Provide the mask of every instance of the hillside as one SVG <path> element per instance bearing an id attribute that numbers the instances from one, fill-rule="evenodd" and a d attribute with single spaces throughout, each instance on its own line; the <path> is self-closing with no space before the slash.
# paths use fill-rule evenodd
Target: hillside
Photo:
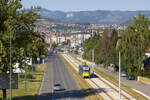
<path id="1" fill-rule="evenodd" d="M 76 23 L 80 22 L 82 23 L 86 23 L 90 22 L 88 23 L 99 24 L 127 24 L 131 22 L 132 22 L 133 15 L 134 16 L 136 16 L 141 13 L 147 15 L 149 18 L 150 16 L 150 11 L 114 11 L 102 10 L 90 11 L 86 11 L 70 12 L 56 11 L 52 11 L 45 9 L 41 9 L 38 13 L 43 17 L 41 18 L 52 19 L 56 21 L 60 21 L 72 23 Z"/>

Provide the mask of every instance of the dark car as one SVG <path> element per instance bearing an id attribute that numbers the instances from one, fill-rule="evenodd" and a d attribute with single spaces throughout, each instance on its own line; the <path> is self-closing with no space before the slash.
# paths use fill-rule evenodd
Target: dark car
<path id="1" fill-rule="evenodd" d="M 135 80 L 135 76 L 132 74 L 127 74 L 127 75 L 126 79 L 129 80 Z"/>
<path id="2" fill-rule="evenodd" d="M 78 51 L 74 51 L 74 54 L 79 54 Z"/>

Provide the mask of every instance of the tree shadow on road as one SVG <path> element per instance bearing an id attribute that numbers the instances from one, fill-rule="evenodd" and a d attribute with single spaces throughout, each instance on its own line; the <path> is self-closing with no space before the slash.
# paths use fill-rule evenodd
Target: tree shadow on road
<path id="1" fill-rule="evenodd" d="M 45 93 L 38 96 L 38 100 L 48 100 L 63 99 L 68 99 L 66 98 L 75 99 L 82 99 L 88 96 L 97 94 L 98 93 L 105 92 L 106 89 L 101 88 L 97 89 L 89 88 L 89 89 L 75 90 L 71 90 L 59 91 L 52 93 Z"/>
<path id="2" fill-rule="evenodd" d="M 75 90 L 69 90 L 59 91 L 51 93 L 44 93 L 40 95 L 29 95 L 23 96 L 13 97 L 13 99 L 11 100 L 52 100 L 61 99 L 65 99 L 70 98 L 71 100 L 74 99 L 83 99 L 88 96 L 98 94 L 96 93 L 107 92 L 105 91 L 109 89 L 105 88 L 100 88 L 96 89 L 91 88 L 87 89 Z M 2 98 L 0 98 L 0 100 L 2 100 Z"/>

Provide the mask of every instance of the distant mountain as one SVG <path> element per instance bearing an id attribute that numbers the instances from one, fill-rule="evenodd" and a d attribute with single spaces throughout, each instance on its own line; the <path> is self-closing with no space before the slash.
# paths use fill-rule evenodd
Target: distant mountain
<path id="1" fill-rule="evenodd" d="M 102 24 L 121 24 L 125 25 L 132 22 L 133 15 L 134 16 L 136 16 L 141 13 L 146 15 L 146 16 L 150 17 L 150 11 L 112 11 L 104 10 L 88 11 L 83 11 L 71 12 L 55 11 L 51 11 L 46 9 L 42 9 L 38 12 L 42 17 L 43 18 L 57 20 L 65 22 L 74 23 L 85 23 Z"/>

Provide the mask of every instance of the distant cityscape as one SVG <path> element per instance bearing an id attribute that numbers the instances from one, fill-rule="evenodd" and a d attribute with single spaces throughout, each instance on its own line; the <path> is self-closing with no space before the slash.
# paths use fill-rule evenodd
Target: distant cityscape
<path id="1" fill-rule="evenodd" d="M 71 41 L 71 46 L 72 48 L 78 46 L 80 47 L 84 40 L 89 38 L 95 34 L 99 34 L 101 36 L 104 31 L 104 29 L 108 29 L 109 30 L 109 34 L 111 34 L 112 30 L 114 29 L 118 32 L 118 36 L 119 36 L 121 31 L 126 29 L 126 27 L 125 25 L 113 24 L 101 24 L 103 25 L 95 24 L 90 24 L 86 25 L 82 24 L 77 24 L 61 23 L 56 23 L 48 21 L 48 20 L 43 19 L 39 21 L 36 23 L 37 29 L 36 27 L 36 31 L 40 32 L 41 34 L 45 36 L 45 41 L 50 44 L 51 47 L 52 43 L 60 44 L 64 42 L 68 42 L 66 41 L 69 40 Z"/>

